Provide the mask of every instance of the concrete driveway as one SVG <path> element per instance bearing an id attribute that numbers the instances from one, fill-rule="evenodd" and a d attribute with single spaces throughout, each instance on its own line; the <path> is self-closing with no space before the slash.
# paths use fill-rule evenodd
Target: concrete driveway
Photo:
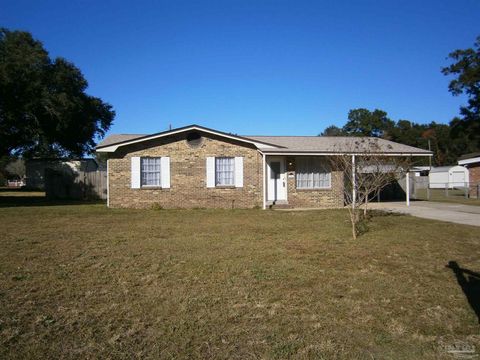
<path id="1" fill-rule="evenodd" d="M 417 217 L 437 220 L 467 225 L 480 226 L 480 206 L 435 202 L 423 201 L 412 201 L 409 207 L 406 206 L 404 202 L 370 203 L 370 208 L 386 210 L 396 212 L 409 214 Z"/>

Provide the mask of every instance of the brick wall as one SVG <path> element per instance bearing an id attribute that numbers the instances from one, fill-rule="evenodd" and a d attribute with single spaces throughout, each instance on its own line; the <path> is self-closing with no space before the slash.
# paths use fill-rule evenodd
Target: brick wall
<path id="1" fill-rule="evenodd" d="M 167 137 L 122 147 L 109 156 L 109 207 L 142 208 L 150 208 L 157 205 L 166 208 L 247 208 L 259 207 L 263 206 L 262 157 L 254 146 L 210 135 L 202 137 L 201 145 L 193 147 L 186 140 L 186 134 L 178 134 Z M 343 206 L 343 176 L 341 172 L 332 172 L 332 189 L 318 190 L 297 190 L 295 186 L 295 167 L 289 169 L 288 184 L 287 195 L 289 204 L 299 208 L 320 208 L 339 207 Z M 153 188 L 131 189 L 131 160 L 131 156 L 170 156 L 171 187 L 169 189 Z M 242 188 L 206 188 L 206 158 L 210 156 L 226 156 L 231 157 L 242 156 L 244 165 L 244 183 Z"/>
<path id="2" fill-rule="evenodd" d="M 111 207 L 148 208 L 156 205 L 166 208 L 250 208 L 262 205 L 262 157 L 254 147 L 244 143 L 241 144 L 212 136 L 202 138 L 201 144 L 197 147 L 190 146 L 185 139 L 185 134 L 181 134 L 128 146 L 120 149 L 109 158 L 109 202 Z M 170 156 L 171 185 L 170 189 L 151 188 L 131 189 L 131 156 Z M 206 158 L 210 156 L 226 156 L 231 157 L 242 156 L 244 165 L 244 183 L 242 188 L 206 188 Z"/>
<path id="3" fill-rule="evenodd" d="M 480 182 L 480 163 L 475 163 L 470 165 L 469 164 L 468 170 L 469 168 L 469 177 L 470 187 L 469 191 L 470 197 L 475 198 L 480 198 L 479 190 Z"/>

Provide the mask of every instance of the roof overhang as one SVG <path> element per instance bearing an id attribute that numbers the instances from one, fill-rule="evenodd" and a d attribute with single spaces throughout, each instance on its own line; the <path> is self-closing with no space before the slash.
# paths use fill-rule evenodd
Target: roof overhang
<path id="1" fill-rule="evenodd" d="M 367 156 L 367 155 L 388 156 L 394 156 L 398 157 L 403 156 L 426 156 L 430 157 L 434 155 L 431 153 L 416 153 L 400 152 L 396 153 L 374 152 L 323 152 L 301 151 L 280 151 L 282 152 L 271 150 L 266 150 L 262 149 L 260 151 L 262 154 L 276 156 L 286 155 L 295 156 L 307 155 L 312 156 L 350 155 Z"/>
<path id="2" fill-rule="evenodd" d="M 460 160 L 458 161 L 458 165 L 466 165 L 474 163 L 480 163 L 480 157 L 475 157 L 473 158 L 466 159 Z"/>
<path id="3" fill-rule="evenodd" d="M 97 146 L 96 149 L 97 152 L 102 152 L 109 153 L 114 152 L 120 147 L 126 146 L 147 141 L 169 136 L 177 134 L 194 130 L 241 142 L 246 143 L 253 145 L 258 148 L 265 148 L 278 149 L 282 147 L 277 145 L 256 141 L 243 137 L 207 128 L 197 125 L 191 125 L 184 127 L 140 137 L 130 140 L 123 141 L 103 146 Z"/>

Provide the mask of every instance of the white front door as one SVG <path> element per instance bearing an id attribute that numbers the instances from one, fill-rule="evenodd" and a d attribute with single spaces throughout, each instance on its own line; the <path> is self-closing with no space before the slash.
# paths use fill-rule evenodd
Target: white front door
<path id="1" fill-rule="evenodd" d="M 267 200 L 269 201 L 286 200 L 286 186 L 285 163 L 285 159 L 280 157 L 273 157 L 268 159 L 267 164 Z"/>

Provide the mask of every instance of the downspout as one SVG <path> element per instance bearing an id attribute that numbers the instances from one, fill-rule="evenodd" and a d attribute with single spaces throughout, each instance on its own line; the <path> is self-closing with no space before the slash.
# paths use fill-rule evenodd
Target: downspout
<path id="1" fill-rule="evenodd" d="M 410 206 L 410 186 L 409 171 L 407 171 L 406 176 L 406 205 L 407 207 Z"/>

